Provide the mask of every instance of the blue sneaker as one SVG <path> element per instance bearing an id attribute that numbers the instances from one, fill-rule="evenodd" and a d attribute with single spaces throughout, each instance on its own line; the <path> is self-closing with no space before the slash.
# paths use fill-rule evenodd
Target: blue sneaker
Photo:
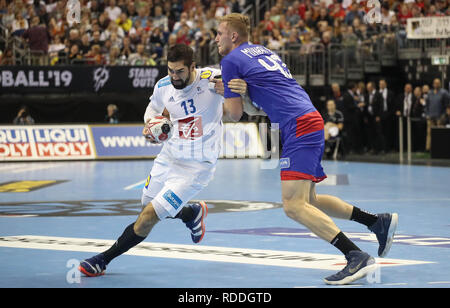
<path id="1" fill-rule="evenodd" d="M 99 276 L 104 275 L 104 271 L 106 270 L 106 262 L 104 261 L 103 254 L 99 254 L 93 257 L 82 261 L 79 266 L 78 268 L 80 272 L 89 277 L 95 277 Z"/>
<path id="2" fill-rule="evenodd" d="M 379 243 L 378 256 L 382 257 L 386 256 L 390 249 L 393 242 L 394 236 L 398 223 L 398 214 L 396 213 L 391 214 L 387 213 L 383 214 L 377 214 L 378 218 L 376 222 L 371 226 L 369 228 L 370 231 L 374 232 L 376 236 Z"/>
<path id="3" fill-rule="evenodd" d="M 208 208 L 205 202 L 201 201 L 200 202 L 187 205 L 189 206 L 193 209 L 194 213 L 194 219 L 186 223 L 186 225 L 191 231 L 191 236 L 192 240 L 194 243 L 198 243 L 203 239 L 205 232 L 205 225 L 204 220 L 206 217 L 208 212 Z"/>
<path id="4" fill-rule="evenodd" d="M 342 285 L 351 283 L 366 276 L 368 274 L 374 271 L 377 267 L 375 259 L 366 253 L 358 250 L 351 251 L 345 256 L 347 260 L 347 264 L 344 269 L 337 273 L 324 279 L 324 283 L 332 285 Z"/>

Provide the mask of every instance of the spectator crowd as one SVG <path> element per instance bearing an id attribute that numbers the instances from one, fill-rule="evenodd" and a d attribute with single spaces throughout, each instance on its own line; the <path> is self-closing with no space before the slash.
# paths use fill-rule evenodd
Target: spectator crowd
<path id="1" fill-rule="evenodd" d="M 247 6 L 256 2 L 251 0 L 71 0 L 16 0 L 10 1 L 0 0 L 0 24 L 14 36 L 27 40 L 31 50 L 46 56 L 52 65 L 60 62 L 61 58 L 68 57 L 68 63 L 86 63 L 116 65 L 155 65 L 163 62 L 167 46 L 177 43 L 187 43 L 195 49 L 213 44 L 217 23 L 217 18 L 231 12 L 240 12 Z M 338 43 L 349 47 L 373 40 L 381 33 L 403 33 L 407 18 L 425 16 L 450 16 L 450 0 L 393 0 L 381 1 L 381 23 L 369 23 L 365 20 L 370 9 L 366 1 L 354 0 L 277 0 L 274 5 L 266 10 L 261 21 L 252 31 L 250 40 L 254 43 L 262 44 L 277 51 L 287 44 L 301 44 L 301 53 L 308 53 L 317 42 L 326 46 L 331 43 Z M 80 6 L 79 23 L 67 18 L 68 14 L 72 16 L 68 3 L 78 2 Z M 9 64 L 14 61 L 10 50 L 1 50 L 0 63 Z M 217 53 L 212 46 L 211 53 Z"/>
<path id="2" fill-rule="evenodd" d="M 45 56 L 51 64 L 56 64 L 64 59 L 70 64 L 141 65 L 158 65 L 164 60 L 167 47 L 177 43 L 184 43 L 196 48 L 209 42 L 214 38 L 217 22 L 215 18 L 231 12 L 240 12 L 246 1 L 210 1 L 190 0 L 186 1 L 174 0 L 61 0 L 16 0 L 10 1 L 0 0 L 0 25 L 15 37 L 26 40 L 32 52 Z M 0 57 L 0 64 L 13 64 L 11 50 L 2 50 Z M 80 5 L 80 15 L 74 15 L 68 4 L 78 1 Z M 74 18 L 79 17 L 79 24 Z"/>

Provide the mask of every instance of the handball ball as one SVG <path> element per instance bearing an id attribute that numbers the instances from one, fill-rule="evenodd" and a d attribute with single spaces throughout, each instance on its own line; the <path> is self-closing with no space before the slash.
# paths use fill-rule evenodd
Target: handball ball
<path id="1" fill-rule="evenodd" d="M 165 117 L 161 116 L 157 116 L 149 120 L 146 125 L 147 130 L 147 135 L 146 137 L 160 143 L 170 139 L 173 133 L 173 125 L 171 121 Z"/>

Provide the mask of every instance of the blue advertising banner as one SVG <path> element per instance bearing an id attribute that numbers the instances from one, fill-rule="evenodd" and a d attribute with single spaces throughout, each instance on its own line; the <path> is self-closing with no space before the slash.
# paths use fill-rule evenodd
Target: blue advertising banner
<path id="1" fill-rule="evenodd" d="M 143 125 L 137 124 L 123 125 L 30 125 L 25 127 L 17 126 L 0 126 L 0 161 L 45 160 L 67 160 L 74 159 L 78 160 L 93 159 L 117 159 L 155 158 L 162 149 L 163 144 L 153 144 L 147 141 L 142 135 Z M 219 154 L 219 158 L 253 158 L 264 157 L 264 151 L 260 137 L 258 128 L 255 123 L 224 123 L 221 150 Z"/>
<path id="2" fill-rule="evenodd" d="M 96 151 L 97 158 L 120 158 L 147 157 L 149 158 L 154 157 L 161 151 L 162 145 L 156 145 L 146 141 L 142 134 L 142 125 L 98 126 L 92 125 L 91 130 Z"/>

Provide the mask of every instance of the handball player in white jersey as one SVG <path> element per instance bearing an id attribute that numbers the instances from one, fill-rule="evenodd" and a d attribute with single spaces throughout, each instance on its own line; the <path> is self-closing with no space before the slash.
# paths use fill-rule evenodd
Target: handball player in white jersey
<path id="1" fill-rule="evenodd" d="M 146 124 L 153 117 L 169 114 L 174 129 L 172 137 L 164 143 L 162 150 L 155 160 L 142 194 L 142 201 L 143 209 L 135 222 L 129 225 L 111 248 L 91 258 L 85 260 L 80 263 L 79 270 L 84 274 L 92 277 L 104 274 L 107 265 L 116 257 L 124 253 L 144 240 L 157 222 L 166 218 L 180 218 L 190 230 L 193 242 L 197 243 L 201 241 L 205 233 L 204 219 L 207 214 L 207 205 L 203 202 L 189 204 L 188 202 L 204 188 L 212 179 L 219 154 L 222 135 L 223 97 L 223 89 L 222 84 L 214 81 L 214 77 L 220 75 L 220 70 L 210 68 L 196 69 L 193 59 L 193 50 L 186 45 L 180 44 L 170 48 L 167 56 L 168 66 L 168 75 L 157 82 L 144 116 Z M 144 126 L 143 134 L 149 137 Z"/>

